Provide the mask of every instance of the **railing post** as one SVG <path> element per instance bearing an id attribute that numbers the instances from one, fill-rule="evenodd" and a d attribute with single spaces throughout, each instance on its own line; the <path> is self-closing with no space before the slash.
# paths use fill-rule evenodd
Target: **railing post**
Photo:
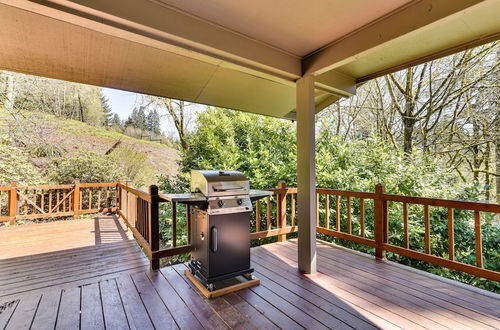
<path id="1" fill-rule="evenodd" d="M 155 185 L 151 185 L 149 188 L 149 192 L 151 196 L 151 201 L 149 209 L 149 220 L 148 227 L 150 242 L 149 242 L 152 253 L 151 260 L 151 269 L 156 270 L 160 268 L 160 260 L 154 257 L 154 253 L 159 250 L 159 204 L 158 187 Z"/>
<path id="2" fill-rule="evenodd" d="M 278 228 L 285 228 L 286 226 L 286 193 L 282 193 L 280 192 L 277 197 L 277 209 L 278 217 L 277 222 Z M 277 188 L 280 189 L 286 189 L 286 183 L 283 181 L 279 181 L 278 184 Z M 278 242 L 282 242 L 286 241 L 286 234 L 282 234 L 284 235 L 278 235 Z"/>
<path id="3" fill-rule="evenodd" d="M 387 202 L 382 198 L 385 192 L 385 188 L 383 184 L 376 184 L 375 191 L 376 195 L 374 199 L 374 214 L 375 222 L 374 220 L 375 241 L 377 245 L 375 253 L 377 259 L 385 259 L 385 251 L 381 244 L 387 243 L 388 226 L 387 211 Z"/>
<path id="4" fill-rule="evenodd" d="M 11 187 L 9 193 L 9 209 L 10 225 L 16 225 L 17 207 L 18 198 L 17 189 L 17 182 L 11 182 Z"/>
<path id="5" fill-rule="evenodd" d="M 80 203 L 80 180 L 75 180 L 74 182 L 73 201 L 73 210 L 74 214 L 73 218 L 76 220 L 77 219 L 79 219 Z"/>

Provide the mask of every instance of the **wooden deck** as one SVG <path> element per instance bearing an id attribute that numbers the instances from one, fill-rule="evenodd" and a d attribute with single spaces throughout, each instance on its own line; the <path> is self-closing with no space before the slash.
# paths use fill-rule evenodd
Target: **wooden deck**
<path id="1" fill-rule="evenodd" d="M 181 328 L 185 329 L 220 328 L 270 329 L 274 328 L 297 329 L 301 328 L 370 329 L 382 328 L 429 329 L 500 329 L 500 300 L 499 296 L 387 262 L 376 261 L 372 258 L 346 249 L 318 242 L 318 274 L 310 276 L 300 274 L 296 267 L 296 241 L 270 244 L 252 249 L 252 262 L 262 285 L 210 300 L 204 299 L 183 274 L 184 265 L 163 268 L 159 271 L 149 272 L 143 258 L 137 258 L 137 267 L 111 273 L 126 255 L 137 255 L 126 232 L 118 231 L 100 235 L 100 243 L 57 252 L 55 247 L 47 247 L 53 239 L 46 240 L 47 246 L 39 245 L 41 249 L 53 249 L 47 254 L 19 257 L 27 262 L 20 263 L 33 270 L 33 275 L 45 280 L 59 272 L 53 260 L 65 260 L 64 256 L 72 255 L 77 268 L 66 275 L 66 283 L 42 289 L 33 286 L 31 278 L 24 284 L 19 280 L 17 286 L 24 294 L 14 297 L 1 286 L 0 295 L 10 294 L 9 299 L 0 299 L 0 329 L 73 329 L 126 329 Z M 76 278 L 89 267 L 81 265 L 79 250 L 94 263 L 100 263 L 101 275 L 84 276 L 84 282 Z M 18 276 L 28 276 L 28 269 L 20 275 L 9 275 L 4 267 L 17 259 L 1 260 L 2 281 L 17 281 Z M 107 245 L 121 244 L 126 247 L 115 246 L 121 253 L 106 255 Z M 34 230 L 25 230 L 41 238 L 47 234 Z M 111 224 L 110 219 L 99 220 L 99 225 Z M 65 235 L 76 242 L 77 235 Z M 16 249 L 10 248 L 8 253 L 15 253 Z M 2 230 L 0 238 L 7 237 Z M 18 227 L 20 231 L 29 227 Z M 38 250 L 34 245 L 31 252 Z M 131 250 L 124 254 L 123 249 Z M 19 242 L 19 248 L 25 243 Z"/>
<path id="2" fill-rule="evenodd" d="M 99 216 L 89 219 L 85 219 L 25 225 L 0 229 L 0 300 L 7 300 L 29 293 L 43 293 L 55 288 L 59 289 L 73 287 L 133 272 L 142 272 L 149 269 L 149 262 L 123 223 L 114 216 Z"/>

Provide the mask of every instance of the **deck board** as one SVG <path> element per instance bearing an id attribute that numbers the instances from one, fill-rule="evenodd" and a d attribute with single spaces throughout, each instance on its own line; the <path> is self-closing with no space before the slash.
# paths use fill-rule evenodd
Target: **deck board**
<path id="1" fill-rule="evenodd" d="M 15 241 L 10 240 L 9 258 L 0 260 L 0 311 L 0 328 L 23 329 L 53 329 L 55 325 L 61 329 L 151 329 L 155 328 L 208 329 L 300 329 L 304 328 L 325 329 L 499 329 L 500 296 L 454 282 L 442 279 L 389 262 L 375 260 L 371 257 L 318 241 L 318 274 L 305 276 L 297 270 L 297 245 L 295 240 L 252 248 L 252 264 L 262 284 L 207 301 L 182 273 L 186 266 L 182 264 L 163 268 L 158 271 L 149 271 L 147 261 L 127 232 L 116 233 L 119 229 L 114 219 L 108 219 L 98 223 L 78 223 L 72 228 L 88 236 L 74 242 L 60 242 L 58 250 L 53 247 L 41 247 L 36 256 L 20 252 L 18 257 L 13 256 Z M 89 235 L 94 235 L 95 228 L 106 228 L 109 233 L 90 243 Z M 42 228 L 49 234 L 51 228 L 59 233 L 52 238 L 63 240 L 62 229 L 51 224 Z M 71 230 L 71 226 L 65 223 L 64 230 Z M 22 290 L 22 294 L 10 294 L 16 290 Z M 40 287 L 43 278 L 48 285 Z M 28 233 L 24 227 L 18 234 Z M 76 235 L 67 235 L 72 241 Z M 6 233 L 0 230 L 0 238 Z"/>
<path id="2" fill-rule="evenodd" d="M 62 289 L 82 285 L 96 283 L 100 280 L 115 278 L 123 274 L 147 271 L 149 267 L 149 262 L 124 224 L 114 216 L 98 216 L 93 218 L 70 221 L 61 221 L 4 228 L 0 229 L 0 300 L 6 300 L 20 297 L 25 294 L 42 294 L 56 288 Z"/>

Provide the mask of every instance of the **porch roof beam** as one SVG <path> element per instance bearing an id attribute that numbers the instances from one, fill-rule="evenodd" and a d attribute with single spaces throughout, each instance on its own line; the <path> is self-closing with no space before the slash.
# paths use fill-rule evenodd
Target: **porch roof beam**
<path id="1" fill-rule="evenodd" d="M 165 49 L 196 59 L 232 68 L 244 72 L 258 75 L 268 79 L 292 83 L 301 76 L 301 58 L 280 49 L 217 25 L 198 17 L 186 13 L 159 1 L 145 0 L 50 0 L 46 1 L 34 0 L 0 0 L 0 2 L 74 24 L 80 24 L 86 28 L 102 32 L 104 25 L 114 29 L 111 34 L 127 39 L 133 34 L 144 37 L 139 42 L 147 44 L 147 39 L 151 40 L 150 46 L 158 47 L 158 42 L 172 49 Z"/>
<path id="2" fill-rule="evenodd" d="M 308 55 L 303 60 L 303 74 L 310 74 L 319 75 L 344 65 L 355 60 L 378 46 L 392 42 L 396 42 L 422 28 L 427 28 L 434 23 L 447 18 L 452 15 L 459 13 L 484 1 L 485 0 L 422 0 L 420 1 L 414 1 L 371 23 L 364 27 L 355 31 Z M 400 69 L 409 66 L 404 64 L 404 58 L 398 66 Z"/>

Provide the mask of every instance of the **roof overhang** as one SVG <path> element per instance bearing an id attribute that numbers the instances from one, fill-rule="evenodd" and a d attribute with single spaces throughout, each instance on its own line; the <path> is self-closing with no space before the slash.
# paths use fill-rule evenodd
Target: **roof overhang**
<path id="1" fill-rule="evenodd" d="M 265 11 L 270 5 L 267 1 L 237 2 L 230 0 L 214 0 L 214 4 L 192 0 L 106 0 L 52 1 L 0 0 L 0 68 L 20 72 L 77 82 L 191 101 L 272 116 L 294 119 L 295 81 L 305 74 L 315 75 L 317 112 L 342 97 L 355 94 L 356 84 L 378 76 L 500 38 L 500 22 L 496 15 L 500 10 L 500 1 L 432 0 L 411 1 L 405 0 L 387 0 L 382 7 L 379 2 L 362 0 L 344 1 L 339 0 L 306 4 L 299 0 L 279 0 L 272 5 L 283 4 L 283 12 L 278 15 Z M 255 23 L 254 27 L 240 23 L 237 15 L 248 12 L 251 17 L 239 17 Z M 332 3 L 344 10 L 339 14 L 323 10 Z M 317 25 L 329 17 L 333 19 L 319 29 Z M 337 30 L 343 32 L 341 36 L 334 34 Z M 361 8 L 367 11 L 355 15 Z M 229 13 L 218 16 L 217 11 Z M 297 21 L 297 17 L 305 17 L 303 21 Z"/>

